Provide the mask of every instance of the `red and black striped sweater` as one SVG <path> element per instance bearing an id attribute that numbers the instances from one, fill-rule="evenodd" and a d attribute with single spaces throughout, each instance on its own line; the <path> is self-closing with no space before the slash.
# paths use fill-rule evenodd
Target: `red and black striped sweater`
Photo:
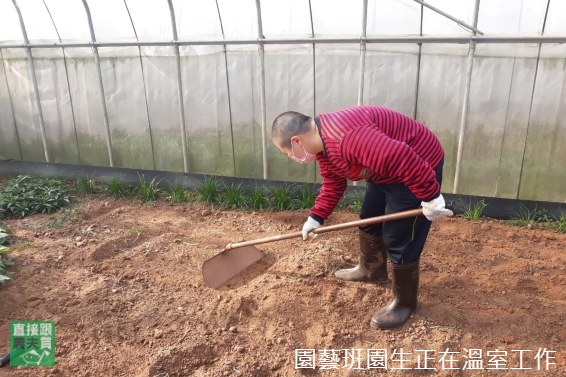
<path id="1" fill-rule="evenodd" d="M 421 123 L 394 110 L 375 106 L 358 106 L 334 112 L 322 113 L 315 118 L 324 146 L 324 152 L 317 154 L 317 159 L 323 179 L 322 187 L 314 205 L 311 210 L 311 216 L 319 221 L 326 219 L 334 209 L 347 187 L 347 180 L 369 179 L 377 183 L 402 183 L 410 189 L 416 197 L 424 201 L 432 200 L 440 194 L 440 186 L 436 179 L 434 169 L 443 158 L 443 150 L 439 141 L 433 133 Z"/>

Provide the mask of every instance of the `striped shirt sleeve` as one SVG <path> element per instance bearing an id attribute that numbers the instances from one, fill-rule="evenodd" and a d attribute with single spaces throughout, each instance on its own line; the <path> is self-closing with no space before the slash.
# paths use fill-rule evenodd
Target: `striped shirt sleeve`
<path id="1" fill-rule="evenodd" d="M 320 192 L 316 199 L 315 203 L 310 212 L 310 216 L 322 224 L 326 218 L 330 215 L 343 195 L 347 187 L 347 179 L 339 176 L 335 174 L 323 164 L 319 162 L 320 169 L 320 173 L 323 178 Z"/>
<path id="2" fill-rule="evenodd" d="M 342 158 L 352 164 L 361 165 L 373 170 L 376 174 L 394 178 L 408 187 L 416 197 L 424 201 L 428 201 L 440 196 L 440 185 L 436 179 L 436 175 L 432 167 L 425 161 L 407 144 L 390 138 L 377 128 L 368 126 L 357 128 L 346 134 L 342 142 L 340 151 Z"/>

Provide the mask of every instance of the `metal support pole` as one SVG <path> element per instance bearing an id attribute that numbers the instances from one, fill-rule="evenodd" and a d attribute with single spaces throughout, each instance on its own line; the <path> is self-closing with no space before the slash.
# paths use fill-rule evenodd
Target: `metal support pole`
<path id="1" fill-rule="evenodd" d="M 225 43 L 223 46 L 223 52 L 225 65 L 225 69 L 227 90 L 228 104 L 229 118 L 231 141 L 232 154 L 233 164 L 233 174 L 236 175 L 235 148 L 234 143 L 233 120 L 232 112 L 231 99 L 230 85 L 228 64 L 227 53 L 227 47 Z M 218 0 L 215 1 L 216 5 L 223 39 L 225 36 Z"/>
<path id="2" fill-rule="evenodd" d="M 418 115 L 419 90 L 420 82 L 420 75 L 422 55 L 422 43 L 419 43 L 418 46 L 417 64 L 416 81 L 415 92 L 414 115 L 415 120 Z M 419 35 L 422 36 L 423 32 L 423 24 L 424 8 L 421 4 L 420 21 L 420 30 Z"/>
<path id="3" fill-rule="evenodd" d="M 266 116 L 266 106 L 265 83 L 265 53 L 263 41 L 264 37 L 263 35 L 260 0 L 256 0 L 256 4 L 258 28 L 258 46 L 260 62 L 260 81 L 261 91 L 260 95 L 261 105 L 261 114 L 262 148 L 263 177 L 264 179 L 268 179 L 267 143 Z"/>
<path id="4" fill-rule="evenodd" d="M 30 47 L 26 47 L 26 54 L 28 62 L 28 68 L 32 84 L 32 93 L 38 117 L 42 140 L 46 162 L 51 162 L 48 146 L 43 114 L 41 105 L 41 101 L 39 96 L 39 92 L 32 53 Z M 22 15 L 16 0 L 12 0 L 14 6 L 17 12 L 24 42 L 28 45 L 29 41 Z"/>
<path id="5" fill-rule="evenodd" d="M 180 123 L 181 127 L 182 147 L 184 167 L 184 171 L 186 174 L 189 170 L 186 127 L 183 93 L 182 80 L 179 45 L 176 43 L 174 45 L 173 44 L 176 62 L 176 69 L 177 83 L 179 106 Z M 171 0 L 167 0 L 168 2 L 171 20 L 173 42 L 177 41 L 178 39 L 175 15 L 174 8 Z"/>
<path id="6" fill-rule="evenodd" d="M 82 164 L 81 156 L 80 147 L 78 140 L 78 134 L 76 126 L 76 120 L 75 113 L 71 91 L 69 79 L 68 66 L 64 47 L 61 47 L 64 62 L 66 85 L 69 96 L 69 100 L 71 111 L 72 118 L 73 122 L 73 128 L 75 137 L 75 141 L 77 150 L 77 155 L 79 164 Z M 43 0 L 44 6 L 49 16 L 55 30 L 60 43 L 62 41 L 57 27 L 51 14 L 50 10 L 46 4 L 45 0 Z"/>
<path id="7" fill-rule="evenodd" d="M 528 115 L 526 131 L 523 148 L 521 156 L 521 164 L 519 176 L 519 180 L 517 188 L 516 199 L 519 199 L 523 182 L 523 175 L 525 160 L 526 151 L 529 135 L 531 120 L 532 111 L 534 102 L 540 63 L 542 47 L 542 44 L 539 44 L 538 49 L 537 55 L 534 75 L 529 108 L 529 115 Z M 541 36 L 545 32 L 549 9 L 551 0 L 547 0 L 546 8 L 541 31 Z"/>
<path id="8" fill-rule="evenodd" d="M 470 90 L 473 71 L 473 64 L 476 46 L 476 41 L 470 38 L 467 66 L 467 72 L 464 96 L 464 101 L 462 109 L 458 141 L 456 165 L 453 189 L 453 193 L 456 194 L 459 192 L 462 158 L 464 146 L 464 142 L 469 104 Z M 475 0 L 474 25 L 476 27 L 478 22 L 479 6 L 480 0 Z"/>
<path id="9" fill-rule="evenodd" d="M 316 45 L 313 41 L 312 46 L 312 55 L 313 77 L 312 75 L 313 81 L 313 118 L 317 115 L 316 98 Z M 308 0 L 311 30 L 311 36 L 314 41 L 315 35 L 313 17 L 311 0 Z M 313 183 L 316 183 L 317 177 L 318 179 L 318 174 L 317 170 L 318 168 L 318 164 L 314 164 L 313 175 Z"/>
<path id="10" fill-rule="evenodd" d="M 313 115 L 316 115 L 316 43 L 312 42 L 313 53 L 312 57 L 313 67 Z M 311 36 L 314 41 L 315 37 L 314 26 L 312 10 L 311 0 L 309 0 L 309 9 L 311 29 Z"/>
<path id="11" fill-rule="evenodd" d="M 484 33 L 477 29 L 477 23 L 478 22 L 474 21 L 474 26 L 472 26 L 468 24 L 463 21 L 456 18 L 429 4 L 421 0 L 412 0 L 432 10 L 437 13 L 455 22 L 465 28 L 471 31 L 475 34 L 484 35 Z M 477 20 L 477 15 L 476 18 Z"/>
<path id="12" fill-rule="evenodd" d="M 110 129 L 108 117 L 108 112 L 105 98 L 105 94 L 100 63 L 100 60 L 97 46 L 93 44 L 92 47 L 97 73 L 99 87 L 100 99 L 103 111 L 103 119 L 105 127 L 106 140 L 109 159 L 110 167 L 114 167 L 114 160 L 112 148 L 112 142 Z M 85 10 L 87 17 L 91 39 L 92 44 L 96 42 L 95 34 L 89 7 L 87 1 L 88 0 L 82 0 Z"/>
<path id="13" fill-rule="evenodd" d="M 360 72 L 359 76 L 358 105 L 363 105 L 363 97 L 365 74 L 366 50 L 367 23 L 367 12 L 368 0 L 363 0 L 362 30 L 360 44 L 360 64 L 359 66 Z"/>
<path id="14" fill-rule="evenodd" d="M 358 96 L 357 105 L 359 106 L 363 104 L 364 98 L 365 65 L 366 61 L 366 52 L 367 48 L 366 44 L 367 28 L 367 12 L 368 0 L 363 0 L 362 23 L 362 28 L 360 40 L 360 52 L 359 73 L 359 77 Z M 359 181 L 353 181 L 353 186 L 359 186 Z"/>
<path id="15" fill-rule="evenodd" d="M 146 116 L 148 124 L 149 137 L 150 141 L 150 146 L 152 158 L 153 168 L 157 169 L 155 157 L 155 152 L 151 122 L 149 111 L 148 97 L 148 93 L 147 89 L 144 69 L 141 48 L 141 46 L 138 46 L 139 59 L 142 77 L 142 82 L 143 86 L 145 103 L 146 109 Z M 124 1 L 124 5 L 128 14 L 136 40 L 139 40 L 137 32 L 126 0 L 122 0 Z"/>

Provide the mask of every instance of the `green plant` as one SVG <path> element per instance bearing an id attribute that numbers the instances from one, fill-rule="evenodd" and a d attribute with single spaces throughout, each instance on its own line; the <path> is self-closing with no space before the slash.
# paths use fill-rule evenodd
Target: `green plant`
<path id="1" fill-rule="evenodd" d="M 272 201 L 272 208 L 279 210 L 288 210 L 293 209 L 293 189 L 289 186 L 285 186 L 281 187 L 278 187 L 273 190 Z"/>
<path id="2" fill-rule="evenodd" d="M 10 275 L 9 275 L 4 267 L 13 265 L 13 261 L 6 255 L 9 250 L 9 248 L 3 245 L 10 243 L 11 239 L 7 229 L 0 227 L 0 284 L 10 279 Z"/>
<path id="3" fill-rule="evenodd" d="M 80 176 L 77 178 L 76 185 L 76 189 L 78 193 L 85 194 L 92 194 L 96 192 L 97 190 L 95 180 L 86 176 Z"/>
<path id="4" fill-rule="evenodd" d="M 559 217 L 553 217 L 547 216 L 548 220 L 548 221 L 544 222 L 541 224 L 544 228 L 553 230 L 559 233 L 566 233 L 566 213 L 562 211 Z"/>
<path id="5" fill-rule="evenodd" d="M 11 238 L 9 233 L 7 229 L 2 227 L 0 227 L 0 245 L 4 245 L 7 244 L 11 242 Z"/>
<path id="6" fill-rule="evenodd" d="M 8 272 L 4 269 L 8 266 L 13 265 L 13 261 L 9 258 L 6 255 L 9 250 L 9 248 L 5 246 L 0 246 L 0 283 L 4 283 L 5 281 L 10 280 L 10 276 Z"/>
<path id="7" fill-rule="evenodd" d="M 144 176 L 140 174 L 139 179 L 139 185 L 136 189 L 136 193 L 138 197 L 144 201 L 153 201 L 157 199 L 158 195 L 161 190 L 158 187 L 159 181 L 156 182 L 155 178 L 152 179 L 151 182 L 147 182 Z"/>
<path id="8" fill-rule="evenodd" d="M 245 206 L 245 195 L 244 191 L 241 186 L 241 184 L 236 185 L 231 183 L 229 186 L 225 185 L 225 189 L 220 195 L 219 201 L 225 206 L 232 208 L 241 208 Z"/>
<path id="9" fill-rule="evenodd" d="M 479 220 L 481 217 L 485 208 L 487 207 L 487 205 L 483 199 L 478 201 L 474 203 L 470 202 L 463 212 L 462 217 L 472 221 Z"/>
<path id="10" fill-rule="evenodd" d="M 554 224 L 554 228 L 557 232 L 562 233 L 566 233 L 566 213 L 562 212 L 560 216 Z"/>
<path id="11" fill-rule="evenodd" d="M 300 187 L 299 194 L 299 208 L 306 209 L 310 209 L 314 205 L 316 198 L 316 197 L 313 192 L 312 187 L 312 186 L 307 185 L 303 185 Z"/>
<path id="12" fill-rule="evenodd" d="M 525 207 L 523 207 L 518 210 L 513 212 L 513 216 L 507 221 L 510 225 L 522 227 L 526 226 L 529 227 L 535 227 L 538 223 L 545 222 L 550 222 L 551 220 L 546 211 L 544 210 L 533 209 L 532 211 Z"/>
<path id="13" fill-rule="evenodd" d="M 117 197 L 122 197 L 126 195 L 126 188 L 122 181 L 117 177 L 113 177 L 107 184 L 106 186 L 107 190 L 111 193 L 112 196 Z"/>
<path id="14" fill-rule="evenodd" d="M 37 213 L 50 213 L 58 210 L 69 202 L 69 189 L 63 180 L 57 179 L 45 179 L 37 177 L 27 176 L 18 176 L 7 183 L 0 193 L 0 205 L 3 216 L 12 214 L 17 217 L 22 217 Z"/>
<path id="15" fill-rule="evenodd" d="M 363 201 L 364 200 L 360 197 L 356 197 L 353 201 L 351 205 L 352 211 L 355 213 L 360 213 Z"/>
<path id="16" fill-rule="evenodd" d="M 191 202 L 195 202 L 199 200 L 199 195 L 198 191 L 194 190 L 187 190 L 187 201 Z"/>
<path id="17" fill-rule="evenodd" d="M 189 193 L 182 186 L 178 185 L 174 186 L 169 189 L 169 194 L 168 198 L 171 202 L 175 202 L 177 203 L 181 202 L 185 202 L 189 200 Z"/>
<path id="18" fill-rule="evenodd" d="M 263 187 L 259 186 L 255 186 L 249 194 L 248 199 L 248 204 L 250 208 L 257 209 L 264 209 L 268 207 L 268 197 L 267 199 L 268 194 L 267 190 Z"/>
<path id="19" fill-rule="evenodd" d="M 59 228 L 66 222 L 77 217 L 80 212 L 79 206 L 77 205 L 70 208 L 65 209 L 57 213 L 56 219 L 52 221 L 45 223 L 46 227 L 54 229 Z"/>
<path id="20" fill-rule="evenodd" d="M 215 177 L 205 177 L 205 182 L 203 186 L 198 189 L 198 194 L 200 199 L 208 203 L 215 203 L 218 201 L 219 195 L 218 183 Z"/>

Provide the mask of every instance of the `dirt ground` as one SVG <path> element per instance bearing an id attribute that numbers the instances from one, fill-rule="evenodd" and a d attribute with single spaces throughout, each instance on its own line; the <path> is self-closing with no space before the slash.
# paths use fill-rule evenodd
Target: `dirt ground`
<path id="1" fill-rule="evenodd" d="M 25 219 L 4 221 L 16 238 L 10 255 L 16 260 L 12 281 L 0 287 L 0 354 L 8 352 L 8 320 L 56 320 L 56 367 L 0 368 L 0 376 L 291 376 L 296 375 L 339 376 L 388 375 L 505 376 L 566 376 L 566 235 L 535 229 L 519 229 L 494 220 L 471 222 L 458 218 L 435 223 L 421 261 L 421 283 L 419 309 L 401 329 L 383 331 L 370 328 L 369 322 L 374 312 L 388 302 L 391 296 L 390 286 L 338 281 L 332 274 L 337 268 L 354 264 L 357 251 L 357 232 L 352 230 L 325 234 L 313 241 L 289 240 L 259 246 L 266 256 L 248 273 L 218 291 L 204 286 L 200 272 L 201 264 L 231 242 L 299 230 L 306 215 L 305 211 L 270 213 L 211 209 L 201 204 L 141 203 L 102 196 L 89 196 L 76 199 L 79 210 L 58 228 L 46 226 L 62 215 L 36 215 Z M 484 369 L 497 351 L 507 351 L 507 370 L 448 370 L 440 363 L 441 350 L 457 351 L 455 367 L 462 368 L 470 349 L 482 349 Z M 397 361 L 400 348 L 409 353 L 404 368 L 416 368 L 428 349 L 432 370 L 395 370 L 402 365 L 390 359 L 386 370 L 367 368 L 367 350 L 383 349 Z M 322 350 L 346 350 L 363 354 L 360 364 L 347 365 L 343 351 L 336 370 L 321 369 Z M 296 369 L 296 349 L 314 349 L 316 369 Z M 542 358 L 539 372 L 535 356 L 539 348 L 556 351 L 547 372 Z M 357 219 L 352 212 L 336 212 L 327 224 Z M 523 354 L 523 366 L 532 370 L 511 370 L 519 366 L 519 353 L 512 350 L 532 350 Z"/>

